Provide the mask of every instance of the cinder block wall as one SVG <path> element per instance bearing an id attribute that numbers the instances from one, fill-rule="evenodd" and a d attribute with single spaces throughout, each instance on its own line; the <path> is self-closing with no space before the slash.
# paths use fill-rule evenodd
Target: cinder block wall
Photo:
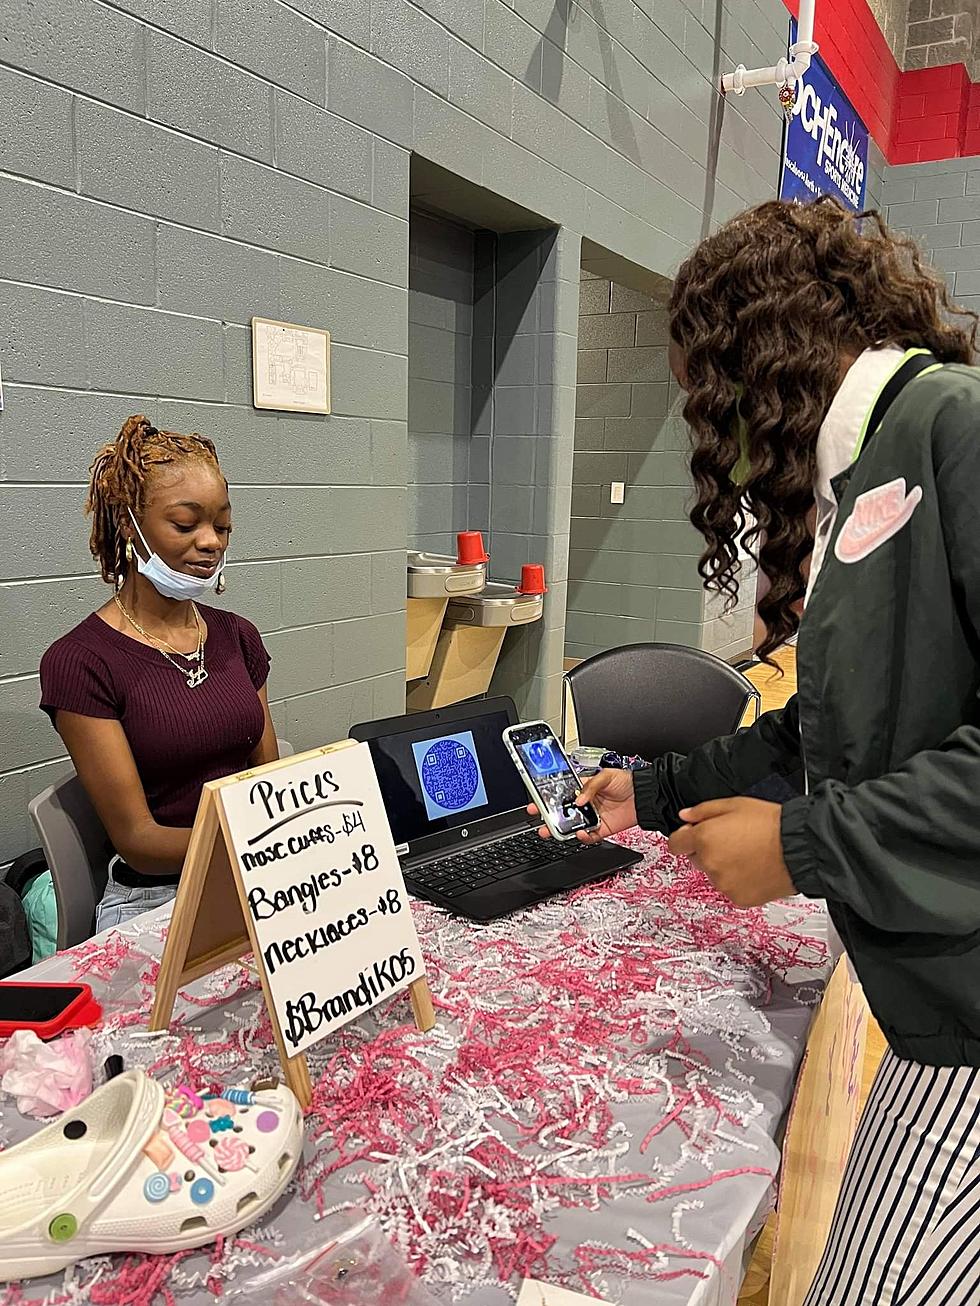
<path id="1" fill-rule="evenodd" d="M 666 275 L 711 223 L 774 192 L 781 127 L 773 95 L 755 91 L 725 104 L 719 132 L 715 66 L 768 63 L 786 40 L 782 0 L 584 5 L 568 0 L 253 0 L 245 7 L 233 0 L 11 1 L 4 6 L 0 64 L 0 356 L 7 404 L 0 418 L 0 501 L 6 525 L 0 580 L 0 858 L 34 844 L 25 802 L 60 770 L 61 743 L 38 710 L 37 664 L 44 647 L 100 602 L 104 591 L 92 574 L 81 507 L 90 456 L 131 411 L 146 411 L 156 422 L 204 431 L 216 438 L 232 483 L 236 520 L 229 604 L 258 620 L 275 660 L 271 688 L 277 725 L 299 747 L 339 737 L 353 718 L 397 712 L 403 704 L 404 549 L 407 543 L 409 152 L 501 194 L 563 228 L 568 252 L 584 237 L 644 268 Z M 248 320 L 254 313 L 328 327 L 333 333 L 334 416 L 323 418 L 257 413 L 251 406 Z M 549 456 L 534 471 L 549 487 L 547 517 L 570 495 L 573 409 L 560 395 L 574 388 L 574 359 L 556 356 L 562 375 L 549 398 Z M 550 619 L 559 633 L 564 623 L 562 549 L 555 554 Z"/>
<path id="2" fill-rule="evenodd" d="M 887 167 L 885 172 L 883 198 L 885 214 L 890 224 L 915 236 L 929 261 L 945 274 L 951 294 L 963 306 L 980 312 L 980 155 L 913 165 Z"/>
<path id="3" fill-rule="evenodd" d="M 455 533 L 468 527 L 469 515 L 472 385 L 474 266 L 474 234 L 466 228 L 414 211 L 410 219 L 408 368 L 408 532 L 409 548 L 444 554 L 455 553 Z"/>

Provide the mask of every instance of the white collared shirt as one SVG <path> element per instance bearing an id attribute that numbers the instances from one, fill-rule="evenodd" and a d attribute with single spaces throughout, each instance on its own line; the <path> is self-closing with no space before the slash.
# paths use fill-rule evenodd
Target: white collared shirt
<path id="1" fill-rule="evenodd" d="M 905 351 L 897 346 L 889 345 L 879 349 L 869 348 L 858 356 L 845 375 L 820 428 L 817 444 L 817 469 L 814 491 L 817 512 L 814 543 L 805 603 L 809 600 L 834 528 L 838 506 L 831 481 L 853 463 L 864 422 L 884 386 L 904 357 Z"/>

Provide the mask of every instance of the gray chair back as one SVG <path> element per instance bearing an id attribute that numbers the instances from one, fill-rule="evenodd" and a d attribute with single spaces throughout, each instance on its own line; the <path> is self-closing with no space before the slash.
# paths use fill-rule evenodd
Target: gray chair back
<path id="1" fill-rule="evenodd" d="M 566 696 L 570 696 L 580 745 L 600 747 L 650 760 L 671 752 L 686 754 L 706 742 L 736 732 L 752 704 L 758 717 L 760 695 L 745 675 L 711 653 L 678 645 L 655 643 L 641 643 L 604 651 L 576 666 L 564 678 Z"/>
<path id="2" fill-rule="evenodd" d="M 82 942 L 94 934 L 96 909 L 104 894 L 108 876 L 108 863 L 114 853 L 108 836 L 76 773 L 72 774 L 44 790 L 29 803 L 29 812 L 38 834 L 52 878 L 57 908 L 57 946 L 59 951 Z M 278 743 L 280 757 L 293 756 L 294 750 L 288 742 L 280 739 Z"/>

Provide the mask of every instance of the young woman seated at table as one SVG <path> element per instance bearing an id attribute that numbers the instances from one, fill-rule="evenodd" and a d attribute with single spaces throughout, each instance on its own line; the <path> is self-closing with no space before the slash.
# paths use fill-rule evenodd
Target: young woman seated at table
<path id="1" fill-rule="evenodd" d="M 203 783 L 279 756 L 265 690 L 270 660 L 256 627 L 235 614 L 199 604 L 201 598 L 224 589 L 225 556 L 232 527 L 228 487 L 210 439 L 157 430 L 145 416 L 129 417 L 115 441 L 101 450 L 92 466 L 87 510 L 93 518 L 90 546 L 105 582 L 115 588 L 111 599 L 48 649 L 40 665 L 42 708 L 50 715 L 109 837 L 109 880 L 95 920 L 99 930 L 123 922 L 174 897 Z"/>

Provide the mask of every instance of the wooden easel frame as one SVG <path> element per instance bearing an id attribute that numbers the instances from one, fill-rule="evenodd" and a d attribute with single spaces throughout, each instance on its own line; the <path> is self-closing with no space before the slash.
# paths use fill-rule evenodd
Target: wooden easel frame
<path id="1" fill-rule="evenodd" d="M 305 1055 L 290 1056 L 286 1048 L 264 966 L 220 792 L 224 786 L 356 746 L 356 741 L 347 740 L 299 755 L 286 758 L 205 785 L 195 819 L 162 958 L 149 1025 L 151 1031 L 168 1028 L 179 988 L 253 953 L 285 1081 L 305 1109 L 312 1100 L 312 1087 Z M 424 975 L 407 985 L 416 1027 L 423 1032 L 434 1027 L 435 1017 L 428 982 Z"/>

